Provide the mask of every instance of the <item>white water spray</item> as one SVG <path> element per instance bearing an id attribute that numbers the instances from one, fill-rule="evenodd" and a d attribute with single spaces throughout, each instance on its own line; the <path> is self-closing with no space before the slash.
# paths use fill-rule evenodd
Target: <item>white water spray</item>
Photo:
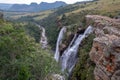
<path id="1" fill-rule="evenodd" d="M 74 37 L 69 46 L 64 52 L 60 59 L 61 60 L 60 63 L 61 61 L 62 70 L 63 72 L 66 68 L 70 74 L 70 72 L 71 72 L 73 68 L 76 63 L 77 59 L 77 54 L 79 46 L 84 38 L 87 37 L 88 37 L 88 36 L 93 30 L 94 29 L 90 26 L 85 30 L 84 34 L 80 34 L 76 39 L 76 36 Z M 73 42 L 73 40 L 74 40 L 74 41 Z"/>
<path id="2" fill-rule="evenodd" d="M 62 42 L 63 37 L 65 32 L 66 32 L 66 27 L 63 27 L 60 32 L 57 40 L 56 49 L 54 57 L 57 62 L 59 61 L 60 54 L 59 47 L 59 46 Z"/>

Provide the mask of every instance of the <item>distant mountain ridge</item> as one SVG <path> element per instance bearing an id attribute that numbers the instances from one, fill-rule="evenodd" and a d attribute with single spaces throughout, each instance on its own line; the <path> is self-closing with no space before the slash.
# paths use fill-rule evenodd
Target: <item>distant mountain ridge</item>
<path id="1" fill-rule="evenodd" d="M 3 10 L 7 10 L 13 5 L 11 4 L 10 4 L 0 3 L 0 9 Z"/>
<path id="2" fill-rule="evenodd" d="M 60 1 L 57 1 L 53 3 L 41 2 L 40 4 L 34 3 L 29 4 L 31 5 L 23 4 L 14 4 L 7 10 L 12 11 L 17 11 L 30 12 L 35 12 L 47 10 L 57 8 L 61 6 L 63 6 L 68 5 L 64 2 Z"/>

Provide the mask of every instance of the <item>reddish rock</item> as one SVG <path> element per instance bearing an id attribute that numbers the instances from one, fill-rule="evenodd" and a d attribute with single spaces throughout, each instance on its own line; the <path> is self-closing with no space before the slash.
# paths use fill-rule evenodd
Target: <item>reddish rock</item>
<path id="1" fill-rule="evenodd" d="M 95 35 L 96 33 L 96 37 L 93 41 L 93 45 L 92 48 L 90 52 L 90 57 L 93 62 L 94 60 L 94 62 L 96 65 L 94 72 L 95 78 L 97 80 L 120 80 L 120 19 L 112 19 L 107 17 L 95 15 L 88 15 L 86 16 L 87 20 L 88 25 L 89 24 L 93 24 L 91 25 L 95 28 L 94 31 Z"/>
<path id="2" fill-rule="evenodd" d="M 105 35 L 107 36 L 99 37 L 94 39 L 93 46 L 91 50 L 90 55 L 91 60 L 95 62 L 96 66 L 94 73 L 95 75 L 96 80 L 111 80 L 111 77 L 109 76 L 112 76 L 116 70 L 120 70 L 116 67 L 119 66 L 120 66 L 120 64 L 117 64 L 120 59 L 119 57 L 118 59 L 117 55 L 118 56 L 120 57 L 120 53 L 119 52 L 120 48 L 117 46 L 120 45 L 116 43 L 120 42 L 120 40 L 115 42 L 115 40 L 116 40 L 120 39 L 116 36 L 114 35 Z M 108 74 L 110 75 L 107 75 Z"/>

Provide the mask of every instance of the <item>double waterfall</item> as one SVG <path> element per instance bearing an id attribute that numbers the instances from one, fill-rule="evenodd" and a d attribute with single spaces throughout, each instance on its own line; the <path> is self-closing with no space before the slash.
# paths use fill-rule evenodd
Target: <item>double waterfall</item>
<path id="1" fill-rule="evenodd" d="M 69 74 L 71 72 L 76 63 L 77 59 L 77 55 L 79 46 L 84 38 L 87 37 L 88 37 L 88 36 L 92 31 L 93 33 L 93 29 L 92 26 L 89 26 L 85 31 L 83 34 L 75 34 L 71 42 L 67 48 L 67 49 L 63 51 L 65 52 L 63 52 L 61 57 L 60 55 L 59 46 L 62 42 L 62 40 L 66 31 L 66 27 L 63 27 L 60 32 L 58 38 L 56 46 L 56 50 L 54 58 L 55 58 L 57 62 L 59 61 L 61 63 L 62 71 L 67 70 Z"/>

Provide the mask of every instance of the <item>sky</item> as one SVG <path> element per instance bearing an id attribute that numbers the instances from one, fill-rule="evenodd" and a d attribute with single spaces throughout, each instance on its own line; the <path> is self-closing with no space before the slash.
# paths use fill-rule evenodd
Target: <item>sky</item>
<path id="1" fill-rule="evenodd" d="M 63 1 L 69 4 L 75 3 L 76 2 L 85 1 L 87 0 L 0 0 L 0 3 L 8 3 L 12 4 L 16 3 L 21 4 L 30 4 L 31 2 L 35 2 L 39 4 L 41 2 L 49 2 L 49 3 L 57 1 Z"/>

